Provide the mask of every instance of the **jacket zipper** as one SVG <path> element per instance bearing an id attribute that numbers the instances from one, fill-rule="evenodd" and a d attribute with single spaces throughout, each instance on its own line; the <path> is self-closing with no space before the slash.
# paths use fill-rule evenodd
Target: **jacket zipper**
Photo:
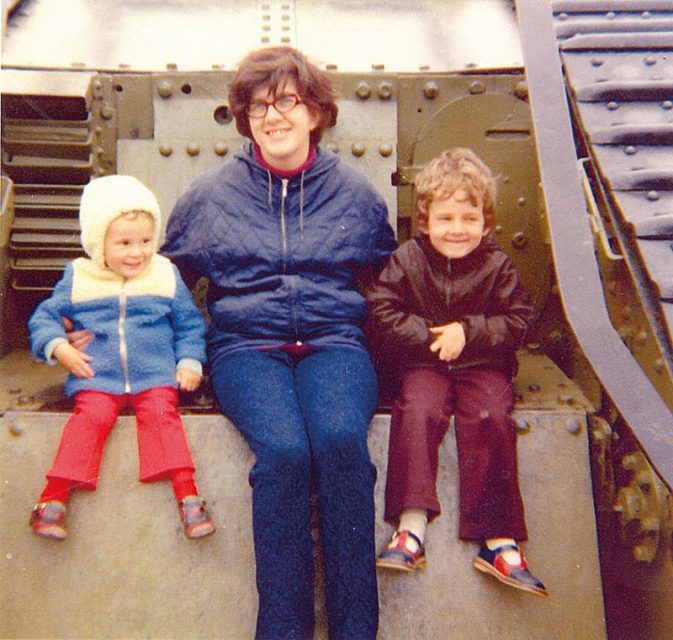
<path id="1" fill-rule="evenodd" d="M 130 393 L 131 390 L 129 378 L 128 363 L 128 351 L 125 332 L 125 322 L 127 307 L 127 296 L 124 282 L 122 285 L 122 290 L 120 296 L 120 308 L 118 322 L 118 331 L 120 343 L 119 349 L 122 368 L 124 379 L 124 393 Z"/>
<path id="2" fill-rule="evenodd" d="M 288 250 L 287 237 L 286 222 L 285 209 L 288 186 L 288 179 L 281 179 L 282 184 L 281 207 L 280 215 L 281 229 L 282 257 L 283 255 L 283 272 L 286 273 L 287 261 L 287 254 Z"/>

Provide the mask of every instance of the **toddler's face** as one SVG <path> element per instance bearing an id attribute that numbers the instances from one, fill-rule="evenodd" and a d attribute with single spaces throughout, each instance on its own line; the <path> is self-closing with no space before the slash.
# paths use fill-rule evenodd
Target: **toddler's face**
<path id="1" fill-rule="evenodd" d="M 427 234 L 434 249 L 444 256 L 451 259 L 462 258 L 478 247 L 482 239 L 490 231 L 485 225 L 482 200 L 478 198 L 476 204 L 472 204 L 468 192 L 458 188 L 449 198 L 441 199 L 435 199 L 430 205 L 428 211 L 428 222 L 423 231 Z"/>
<path id="2" fill-rule="evenodd" d="M 140 273 L 148 264 L 154 252 L 154 222 L 151 216 L 143 213 L 139 213 L 131 216 L 123 215 L 115 219 L 109 226 L 105 235 L 104 248 L 105 264 L 114 272 L 126 278 L 130 278 Z"/>

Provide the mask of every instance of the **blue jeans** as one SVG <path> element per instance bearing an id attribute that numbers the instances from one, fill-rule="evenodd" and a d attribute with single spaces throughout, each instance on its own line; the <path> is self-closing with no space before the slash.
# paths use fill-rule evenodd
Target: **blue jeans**
<path id="1" fill-rule="evenodd" d="M 329 636 L 331 640 L 374 640 L 378 625 L 378 598 L 375 565 L 374 528 L 374 489 L 376 470 L 369 457 L 366 434 L 376 408 L 378 389 L 375 375 L 368 352 L 352 347 L 322 347 L 299 358 L 277 350 L 266 351 L 248 350 L 211 358 L 212 385 L 224 414 L 233 421 L 257 457 L 250 475 L 259 606 L 256 640 L 305 640 L 314 638 L 314 561 L 311 531 L 311 492 L 314 485 L 317 497 L 325 571 L 325 586 Z"/>

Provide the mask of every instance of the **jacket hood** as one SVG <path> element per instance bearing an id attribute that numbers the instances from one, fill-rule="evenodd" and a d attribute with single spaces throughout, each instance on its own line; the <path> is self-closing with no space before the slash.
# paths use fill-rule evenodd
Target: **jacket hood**
<path id="1" fill-rule="evenodd" d="M 132 211 L 144 211 L 152 215 L 155 224 L 154 243 L 154 251 L 158 251 L 159 234 L 161 219 L 160 205 L 152 192 L 135 177 L 126 175 L 111 175 L 95 179 L 86 185 L 82 194 L 79 217 L 81 233 L 81 243 L 88 256 L 101 268 L 105 268 L 104 249 L 105 235 L 110 224 L 121 214 Z"/>

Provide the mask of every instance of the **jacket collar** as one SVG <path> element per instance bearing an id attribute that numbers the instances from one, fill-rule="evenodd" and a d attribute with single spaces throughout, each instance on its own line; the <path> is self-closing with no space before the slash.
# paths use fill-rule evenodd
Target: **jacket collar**
<path id="1" fill-rule="evenodd" d="M 316 145 L 314 161 L 300 174 L 307 180 L 323 173 L 339 163 L 336 155 L 330 151 L 326 150 Z M 250 167 L 253 172 L 266 176 L 270 173 L 275 176 L 273 170 L 259 163 L 255 155 L 254 148 L 254 143 L 250 140 L 245 140 L 241 147 L 236 151 L 235 158 L 244 161 Z"/>
<path id="2" fill-rule="evenodd" d="M 432 268 L 437 270 L 446 271 L 450 264 L 452 268 L 455 267 L 468 267 L 482 256 L 499 248 L 492 233 L 487 234 L 473 251 L 463 258 L 449 259 L 438 252 L 432 245 L 427 234 L 421 232 L 412 239 L 420 246 Z"/>

